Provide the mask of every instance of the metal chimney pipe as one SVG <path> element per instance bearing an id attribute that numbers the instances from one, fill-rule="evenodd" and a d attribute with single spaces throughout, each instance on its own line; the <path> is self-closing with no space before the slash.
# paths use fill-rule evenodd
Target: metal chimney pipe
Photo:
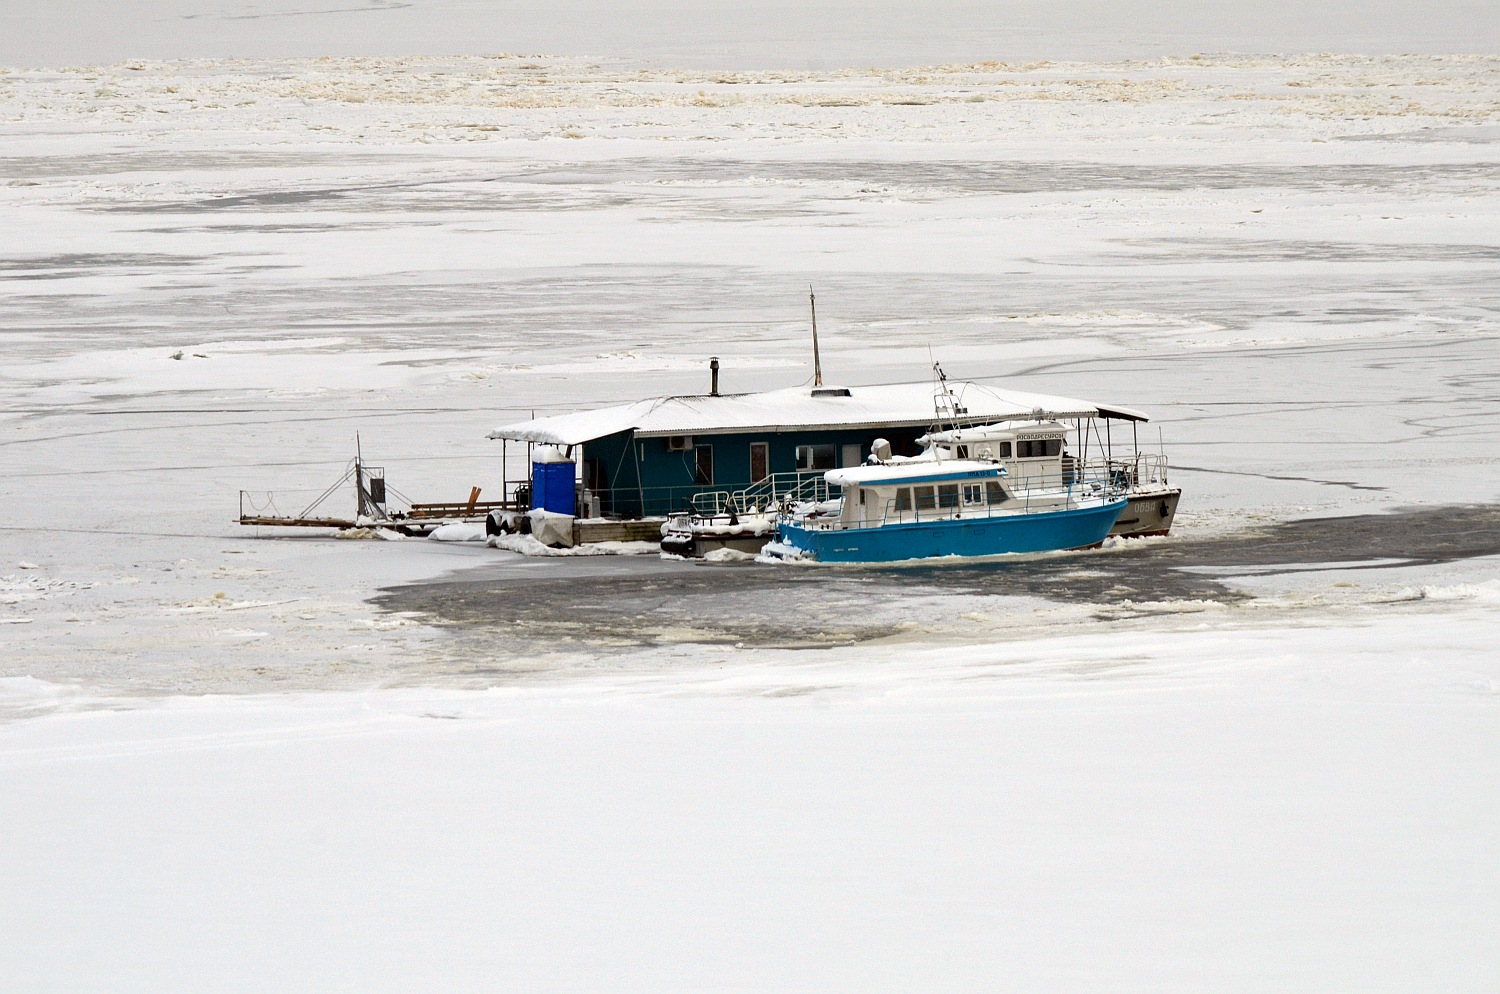
<path id="1" fill-rule="evenodd" d="M 720 365 L 718 357 L 711 357 L 710 361 L 711 381 L 711 396 L 719 396 L 719 373 Z"/>

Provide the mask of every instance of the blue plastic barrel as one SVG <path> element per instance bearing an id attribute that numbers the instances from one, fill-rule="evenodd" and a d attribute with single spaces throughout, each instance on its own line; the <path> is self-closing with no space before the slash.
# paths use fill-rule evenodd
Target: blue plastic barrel
<path id="1" fill-rule="evenodd" d="M 570 461 L 533 463 L 532 492 L 532 509 L 540 508 L 551 512 L 571 515 L 575 513 L 575 493 L 576 463 Z"/>

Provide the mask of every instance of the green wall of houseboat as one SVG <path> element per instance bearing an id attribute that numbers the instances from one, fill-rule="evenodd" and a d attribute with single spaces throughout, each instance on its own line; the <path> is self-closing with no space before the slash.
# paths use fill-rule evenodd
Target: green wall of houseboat
<path id="1" fill-rule="evenodd" d="M 600 495 L 603 513 L 624 516 L 662 515 L 688 509 L 693 495 L 700 492 L 737 491 L 751 485 L 751 446 L 755 443 L 767 444 L 768 473 L 777 474 L 797 472 L 797 447 L 807 445 L 833 445 L 835 466 L 843 466 L 843 446 L 858 445 L 858 462 L 868 456 L 873 439 L 884 438 L 891 442 L 895 454 L 914 455 L 919 449 L 914 440 L 927 429 L 891 428 L 881 429 L 769 431 L 756 433 L 704 434 L 692 436 L 693 449 L 672 452 L 665 437 L 635 438 L 632 432 L 623 432 L 584 443 L 580 460 L 580 478 Z M 698 447 L 712 448 L 713 482 L 707 486 L 694 484 Z"/>

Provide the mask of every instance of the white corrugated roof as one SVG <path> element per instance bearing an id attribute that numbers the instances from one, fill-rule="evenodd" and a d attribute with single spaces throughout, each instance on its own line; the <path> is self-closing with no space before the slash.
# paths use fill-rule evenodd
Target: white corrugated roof
<path id="1" fill-rule="evenodd" d="M 1002 475 L 997 463 L 972 460 L 955 460 L 915 459 L 909 462 L 866 465 L 830 470 L 824 474 L 827 481 L 840 486 L 905 483 L 962 477 L 999 479 Z"/>
<path id="2" fill-rule="evenodd" d="M 655 398 L 626 405 L 535 419 L 498 428 L 487 437 L 552 444 L 574 445 L 632 429 L 642 437 L 798 430 L 932 426 L 937 420 L 932 382 L 849 387 L 847 396 L 836 395 L 839 388 L 821 388 L 818 394 L 806 386 L 759 393 L 714 396 L 702 395 Z M 996 421 L 1036 417 L 1063 418 L 1106 416 L 1145 421 L 1146 415 L 1121 407 L 1102 408 L 1078 399 L 998 388 L 973 382 L 949 381 L 949 386 L 965 411 L 959 418 L 968 421 Z"/>

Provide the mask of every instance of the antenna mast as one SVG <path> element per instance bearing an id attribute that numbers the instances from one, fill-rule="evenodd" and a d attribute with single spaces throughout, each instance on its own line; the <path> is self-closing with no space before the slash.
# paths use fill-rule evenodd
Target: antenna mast
<path id="1" fill-rule="evenodd" d="M 357 514 L 356 523 L 366 515 L 367 504 L 362 457 L 362 451 L 359 434 L 356 432 L 356 445 L 355 476 L 357 496 Z"/>
<path id="2" fill-rule="evenodd" d="M 809 290 L 809 295 L 812 323 L 812 336 L 814 367 L 814 386 L 819 387 L 823 386 L 818 343 L 816 321 L 815 296 L 811 284 Z"/>

